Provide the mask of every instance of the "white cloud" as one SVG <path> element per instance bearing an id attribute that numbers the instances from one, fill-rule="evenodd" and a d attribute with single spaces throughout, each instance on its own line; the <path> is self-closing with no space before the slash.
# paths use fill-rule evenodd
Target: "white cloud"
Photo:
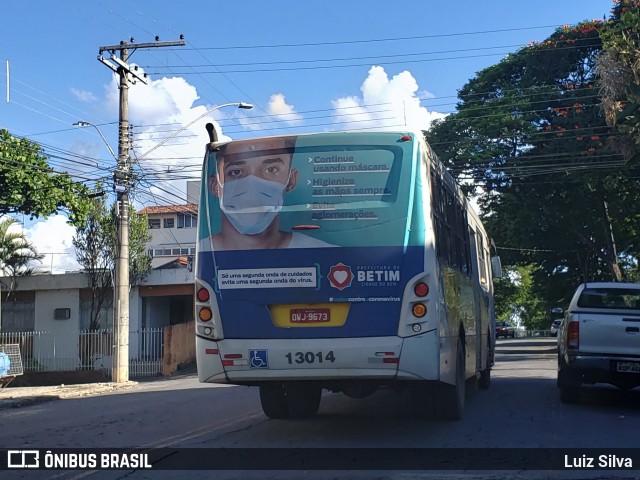
<path id="1" fill-rule="evenodd" d="M 93 102 L 97 100 L 96 96 L 91 92 L 89 91 L 79 90 L 75 88 L 71 87 L 70 91 L 79 101 L 88 103 Z"/>
<path id="2" fill-rule="evenodd" d="M 409 71 L 404 71 L 390 78 L 381 66 L 372 66 L 360 88 L 362 97 L 349 96 L 336 99 L 332 102 L 334 109 L 334 122 L 347 129 L 391 128 L 428 129 L 432 121 L 439 118 L 443 118 L 445 114 L 430 111 L 419 104 L 421 99 L 428 98 L 431 94 L 424 90 L 420 90 L 417 82 Z"/>
<path id="3" fill-rule="evenodd" d="M 285 96 L 281 93 L 276 93 L 271 96 L 269 100 L 267 109 L 268 113 L 274 117 L 291 125 L 298 125 L 303 121 L 303 117 L 295 111 L 295 107 L 286 103 Z"/>
<path id="4" fill-rule="evenodd" d="M 208 122 L 213 124 L 221 141 L 231 140 L 230 136 L 225 135 L 220 124 L 221 120 L 231 118 L 237 119 L 239 123 L 244 116 L 243 111 L 229 106 L 210 112 L 216 105 L 195 105 L 199 98 L 196 88 L 181 77 L 151 79 L 147 85 L 139 82 L 131 86 L 129 98 L 129 120 L 133 126 L 133 150 L 132 161 L 139 163 L 135 170 L 141 172 L 136 207 L 186 203 L 186 179 L 198 180 L 206 146 L 209 140 L 205 126 Z M 107 87 L 107 102 L 117 107 L 119 93 L 115 81 Z M 173 136 L 164 144 L 158 147 L 160 143 Z M 172 180 L 177 176 L 181 180 Z"/>
<path id="5" fill-rule="evenodd" d="M 129 103 L 129 121 L 133 126 L 133 162 L 185 125 L 190 126 L 166 144 L 154 150 L 139 162 L 139 167 L 133 168 L 140 176 L 133 199 L 138 209 L 148 206 L 186 203 L 186 179 L 198 180 L 208 138 L 205 126 L 208 122 L 215 124 L 220 140 L 231 140 L 222 131 L 219 120 L 230 117 L 241 118 L 242 111 L 231 107 L 223 108 L 205 115 L 214 105 L 194 105 L 199 98 L 196 88 L 183 79 L 175 77 L 150 80 L 148 86 L 140 82 L 130 86 Z M 56 215 L 44 220 L 36 221 L 24 229 L 25 234 L 46 257 L 37 267 L 44 270 L 52 269 L 57 273 L 67 270 L 77 270 L 81 266 L 76 262 L 72 239 L 76 229 L 66 223 L 66 216 Z M 105 86 L 103 99 L 103 116 L 118 117 L 119 93 L 117 77 L 113 75 L 110 83 Z M 77 141 L 72 147 L 75 152 L 98 158 L 105 156 L 104 146 L 99 139 L 95 144 Z M 82 92 L 76 90 L 74 94 L 82 96 Z M 94 167 L 87 165 L 87 169 L 95 171 Z M 109 176 L 110 170 L 106 170 L 105 175 Z M 171 180 L 177 176 L 181 180 Z"/>
<path id="6" fill-rule="evenodd" d="M 63 215 L 55 215 L 43 220 L 38 221 L 31 226 L 22 229 L 27 238 L 36 246 L 38 253 L 44 254 L 45 256 L 41 263 L 34 263 L 34 267 L 39 270 L 50 271 L 53 273 L 63 273 L 64 271 L 77 270 L 81 268 L 76 259 L 75 250 L 72 243 L 72 239 L 75 233 L 75 228 L 67 223 L 67 218 Z"/>

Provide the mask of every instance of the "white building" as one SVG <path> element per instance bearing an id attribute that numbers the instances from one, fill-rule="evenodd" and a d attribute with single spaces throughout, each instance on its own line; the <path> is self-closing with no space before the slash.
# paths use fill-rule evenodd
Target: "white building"
<path id="1" fill-rule="evenodd" d="M 147 247 L 153 258 L 152 270 L 145 281 L 131 289 L 129 318 L 130 332 L 130 353 L 132 357 L 148 346 L 139 333 L 151 329 L 193 321 L 194 274 L 193 268 L 197 230 L 197 199 L 200 182 L 188 182 L 187 203 L 183 205 L 148 207 L 139 212 L 148 214 L 151 239 Z M 79 341 L 78 332 L 89 328 L 91 305 L 90 283 L 88 273 L 42 274 L 18 278 L 14 291 L 7 295 L 7 287 L 10 283 L 9 279 L 0 277 L 2 290 L 0 325 L 0 334 L 20 332 L 48 332 L 52 334 L 44 344 L 31 346 L 46 358 L 68 356 L 71 364 L 78 355 Z M 109 292 L 107 303 L 101 310 L 100 328 L 113 328 L 112 292 Z"/>
<path id="2" fill-rule="evenodd" d="M 167 267 L 173 263 L 180 260 L 184 263 L 184 259 L 194 255 L 195 251 L 198 201 L 200 181 L 189 181 L 187 185 L 187 203 L 182 205 L 155 206 L 147 207 L 137 213 L 148 215 L 150 239 L 149 245 L 149 253 L 153 257 L 152 268 Z"/>

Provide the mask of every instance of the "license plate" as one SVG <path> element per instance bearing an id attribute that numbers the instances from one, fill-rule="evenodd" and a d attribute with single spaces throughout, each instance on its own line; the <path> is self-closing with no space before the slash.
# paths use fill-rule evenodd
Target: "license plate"
<path id="1" fill-rule="evenodd" d="M 313 323 L 327 323 L 331 321 L 330 309 L 326 308 L 305 308 L 303 309 L 290 309 L 290 321 L 292 324 Z"/>
<path id="2" fill-rule="evenodd" d="M 640 362 L 617 362 L 616 365 L 616 370 L 617 372 L 626 373 L 640 373 Z"/>

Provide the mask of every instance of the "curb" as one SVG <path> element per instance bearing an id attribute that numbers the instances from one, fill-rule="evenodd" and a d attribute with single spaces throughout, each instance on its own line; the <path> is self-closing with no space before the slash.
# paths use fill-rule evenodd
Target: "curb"
<path id="1" fill-rule="evenodd" d="M 134 388 L 138 386 L 138 382 L 127 382 L 122 384 L 110 383 L 67 385 L 62 385 L 47 387 L 22 387 L 8 388 L 4 390 L 0 390 L 0 409 L 9 408 L 14 408 L 33 405 L 55 400 L 82 398 L 92 396 L 96 396 Z"/>
<path id="2" fill-rule="evenodd" d="M 60 399 L 60 397 L 52 396 L 35 396 L 31 397 L 18 398 L 10 399 L 6 399 L 0 400 L 0 410 L 8 408 L 16 408 L 25 406 L 29 406 L 46 402 Z"/>

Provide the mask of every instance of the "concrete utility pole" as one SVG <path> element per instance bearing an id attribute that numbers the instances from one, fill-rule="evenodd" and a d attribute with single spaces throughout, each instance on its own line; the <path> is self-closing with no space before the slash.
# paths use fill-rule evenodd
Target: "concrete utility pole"
<path id="1" fill-rule="evenodd" d="M 119 75 L 119 129 L 117 167 L 113 174 L 114 180 L 114 187 L 117 197 L 116 216 L 117 214 L 118 248 L 115 277 L 115 326 L 116 340 L 114 344 L 113 367 L 112 380 L 117 383 L 123 383 L 129 381 L 129 265 L 130 261 L 129 252 L 129 195 L 131 172 L 129 152 L 128 94 L 129 82 L 134 83 L 138 80 L 147 83 L 146 74 L 142 75 L 137 66 L 132 67 L 128 66 L 129 54 L 138 49 L 178 46 L 185 44 L 182 34 L 179 41 L 165 42 L 159 42 L 156 36 L 156 42 L 135 44 L 132 37 L 129 43 L 123 41 L 118 45 L 100 47 L 99 51 L 98 60 L 110 68 Z M 110 58 L 116 65 L 103 57 L 103 52 L 110 52 Z M 116 52 L 120 52 L 120 57 L 116 56 Z"/>

